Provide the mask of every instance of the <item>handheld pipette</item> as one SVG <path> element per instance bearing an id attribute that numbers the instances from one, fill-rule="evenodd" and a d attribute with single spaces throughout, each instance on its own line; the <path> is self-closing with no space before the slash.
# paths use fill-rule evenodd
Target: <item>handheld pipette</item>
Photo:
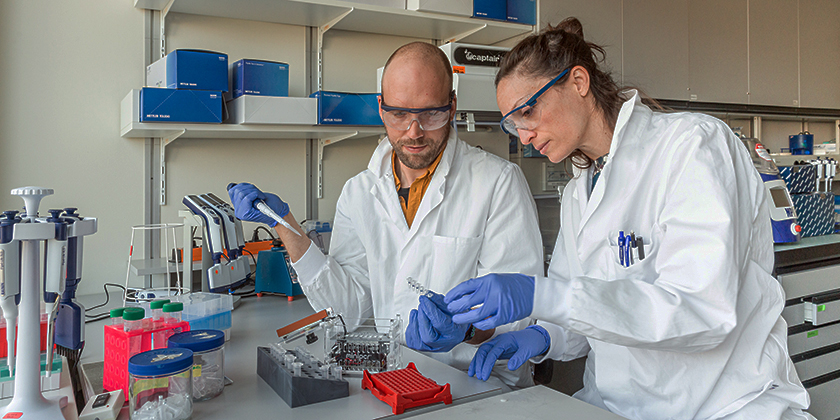
<path id="1" fill-rule="evenodd" d="M 0 307 L 3 311 L 3 315 L 6 321 L 7 363 L 10 373 L 14 371 L 15 357 L 15 344 L 16 322 L 18 315 L 18 305 L 20 297 L 20 242 L 13 239 L 14 224 L 19 222 L 15 217 L 17 211 L 4 211 L 5 218 L 0 223 Z"/>
<path id="2" fill-rule="evenodd" d="M 300 236 L 296 229 L 295 229 L 287 222 L 275 212 L 261 199 L 256 199 L 254 203 L 255 208 L 264 214 L 270 217 L 294 233 L 295 235 Z M 231 183 L 227 187 L 227 191 L 234 187 L 237 183 Z"/>

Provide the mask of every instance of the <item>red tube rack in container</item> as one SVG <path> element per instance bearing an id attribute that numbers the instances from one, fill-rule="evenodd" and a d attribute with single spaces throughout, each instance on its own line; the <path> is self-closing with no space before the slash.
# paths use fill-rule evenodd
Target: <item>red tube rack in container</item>
<path id="1" fill-rule="evenodd" d="M 143 319 L 143 328 L 126 333 L 121 325 L 104 325 L 104 354 L 103 387 L 105 391 L 114 391 L 122 388 L 127 402 L 129 388 L 128 359 L 134 355 L 145 351 L 152 350 L 154 334 L 160 332 L 166 333 L 161 347 L 166 348 L 168 337 L 178 332 L 190 331 L 189 322 L 183 321 L 173 324 L 166 324 L 154 325 L 151 318 Z M 133 340 L 133 346 L 130 345 Z"/>
<path id="2" fill-rule="evenodd" d="M 410 362 L 406 368 L 402 369 L 371 374 L 366 369 L 363 374 L 362 389 L 369 389 L 375 397 L 391 406 L 395 415 L 403 413 L 405 409 L 441 402 L 445 404 L 452 404 L 452 399 L 449 383 L 441 386 L 420 374 L 413 362 Z"/>

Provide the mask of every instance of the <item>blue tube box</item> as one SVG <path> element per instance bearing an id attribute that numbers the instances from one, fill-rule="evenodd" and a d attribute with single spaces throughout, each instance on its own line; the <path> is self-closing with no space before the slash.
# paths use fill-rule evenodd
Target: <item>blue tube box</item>
<path id="1" fill-rule="evenodd" d="M 536 0 L 507 0 L 507 20 L 513 22 L 531 25 L 536 25 Z"/>
<path id="2" fill-rule="evenodd" d="M 228 58 L 227 54 L 210 51 L 179 49 L 174 51 L 147 67 L 146 86 L 151 87 L 163 87 L 173 89 L 207 90 L 227 92 L 229 88 L 228 83 Z"/>
<path id="3" fill-rule="evenodd" d="M 318 123 L 325 125 L 383 125 L 379 112 L 378 99 L 379 94 L 371 93 L 350 93 L 326 91 L 318 91 L 309 96 L 318 99 Z"/>
<path id="4" fill-rule="evenodd" d="M 156 88 L 143 88 L 140 92 L 140 122 L 176 122 L 199 123 L 222 123 L 222 91 L 191 90 Z"/>
<path id="5" fill-rule="evenodd" d="M 507 0 L 473 0 L 473 17 L 485 19 L 489 19 L 505 21 L 507 17 Z"/>
<path id="6" fill-rule="evenodd" d="M 241 59 L 231 65 L 231 84 L 232 98 L 236 98 L 245 94 L 249 95 L 270 96 L 287 97 L 289 93 L 289 64 L 262 60 Z"/>

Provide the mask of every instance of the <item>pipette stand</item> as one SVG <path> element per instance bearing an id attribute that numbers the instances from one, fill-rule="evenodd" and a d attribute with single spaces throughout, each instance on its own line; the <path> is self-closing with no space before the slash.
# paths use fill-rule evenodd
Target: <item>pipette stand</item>
<path id="1" fill-rule="evenodd" d="M 16 344 L 15 389 L 12 401 L 0 411 L 0 418 L 12 418 L 25 420 L 36 419 L 50 420 L 64 419 L 59 400 L 44 398 L 40 388 L 40 308 L 41 295 L 40 286 L 41 273 L 40 268 L 40 241 L 55 238 L 56 228 L 53 223 L 35 223 L 41 197 L 54 193 L 52 189 L 33 187 L 13 189 L 11 194 L 19 196 L 25 200 L 28 222 L 15 224 L 14 239 L 21 241 L 21 300 L 19 305 L 18 338 Z"/>

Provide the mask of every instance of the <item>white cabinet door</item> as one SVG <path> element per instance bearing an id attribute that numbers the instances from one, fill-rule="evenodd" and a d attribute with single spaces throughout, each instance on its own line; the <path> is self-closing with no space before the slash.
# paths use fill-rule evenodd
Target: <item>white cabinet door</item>
<path id="1" fill-rule="evenodd" d="M 749 51 L 750 103 L 762 105 L 798 106 L 798 59 L 797 0 L 749 0 Z"/>
<path id="2" fill-rule="evenodd" d="M 800 64 L 800 73 L 801 107 L 830 108 L 840 108 L 840 21 L 840 1 L 834 0 L 810 0 L 799 2 Z"/>
<path id="3" fill-rule="evenodd" d="M 689 67 L 690 99 L 705 102 L 748 103 L 748 64 L 747 60 L 748 42 L 748 0 L 689 0 Z"/>
<path id="4" fill-rule="evenodd" d="M 688 71 L 689 67 L 688 48 L 688 0 L 625 0 L 623 9 L 624 23 L 624 82 L 642 89 L 649 95 L 655 98 L 685 100 L 689 99 L 688 94 L 689 82 Z"/>
<path id="5" fill-rule="evenodd" d="M 604 68 L 610 71 L 614 80 L 621 85 L 622 74 L 621 70 L 622 56 L 621 0 L 591 0 L 587 1 L 571 0 L 555 0 L 540 2 L 541 27 L 545 27 L 547 24 L 556 25 L 567 17 L 575 17 L 582 23 L 586 40 L 604 47 L 606 54 Z"/>

